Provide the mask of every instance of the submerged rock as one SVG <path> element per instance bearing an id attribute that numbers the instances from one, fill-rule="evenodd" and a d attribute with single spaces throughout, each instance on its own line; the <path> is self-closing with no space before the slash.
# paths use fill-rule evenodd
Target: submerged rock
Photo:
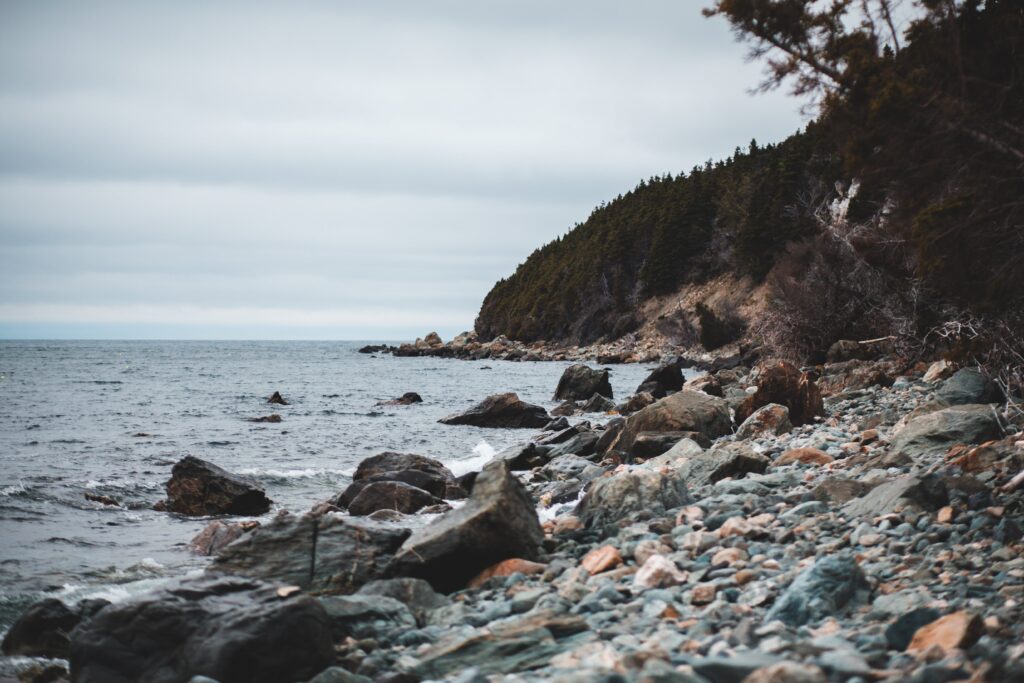
<path id="1" fill-rule="evenodd" d="M 276 683 L 308 679 L 334 662 L 329 617 L 321 605 L 310 597 L 288 594 L 272 585 L 235 577 L 202 578 L 184 580 L 170 587 L 130 601 L 106 607 L 72 633 L 70 658 L 72 679 L 80 683 L 184 683 L 194 676 L 206 676 L 222 683 Z"/>
<path id="2" fill-rule="evenodd" d="M 417 577 L 425 579 L 441 592 L 450 592 L 462 587 L 482 570 L 502 560 L 515 557 L 531 560 L 538 559 L 543 535 L 532 500 L 503 461 L 491 461 L 475 479 L 470 499 L 461 507 L 451 511 L 413 533 L 397 552 L 390 570 L 392 575 Z"/>
<path id="3" fill-rule="evenodd" d="M 159 504 L 158 509 L 193 516 L 200 516 L 220 514 L 247 515 L 259 515 L 268 511 L 272 503 L 261 486 L 252 479 L 229 472 L 207 461 L 191 456 L 187 456 L 173 466 L 171 479 L 166 483 L 167 499 Z"/>
<path id="4" fill-rule="evenodd" d="M 378 402 L 376 405 L 381 406 L 394 406 L 411 405 L 423 402 L 422 396 L 415 392 L 407 392 L 400 397 L 393 399 Z"/>
<path id="5" fill-rule="evenodd" d="M 510 392 L 490 396 L 469 410 L 443 418 L 439 422 L 450 425 L 470 425 L 482 427 L 507 428 L 543 428 L 551 419 L 544 408 L 521 401 L 516 393 Z"/>
<path id="6" fill-rule="evenodd" d="M 596 370 L 581 364 L 575 364 L 565 369 L 558 383 L 554 396 L 554 400 L 587 400 L 596 394 L 609 398 L 613 398 L 612 388 L 609 381 L 609 369 Z"/>

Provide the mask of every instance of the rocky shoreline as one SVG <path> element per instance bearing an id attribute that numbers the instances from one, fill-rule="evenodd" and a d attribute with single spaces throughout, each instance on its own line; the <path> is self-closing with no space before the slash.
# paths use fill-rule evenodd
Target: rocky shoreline
<path id="1" fill-rule="evenodd" d="M 213 559 L 205 573 L 127 602 L 66 605 L 51 598 L 30 608 L 3 639 L 4 654 L 41 657 L 12 681 L 235 683 L 247 682 L 590 681 L 780 683 L 967 680 L 981 682 L 1024 680 L 1024 437 L 1002 409 L 998 387 L 976 370 L 883 357 L 846 357 L 807 372 L 772 360 L 748 367 L 738 356 L 711 373 L 684 382 L 678 362 L 659 367 L 630 397 L 612 397 L 606 372 L 573 365 L 553 391 L 563 403 L 551 414 L 510 394 L 495 395 L 444 423 L 511 427 L 525 431 L 522 444 L 498 454 L 479 472 L 456 478 L 441 462 L 413 454 L 383 453 L 363 461 L 349 486 L 305 512 L 281 512 L 269 523 L 216 519 L 192 544 Z M 254 514 L 269 504 L 255 483 L 192 457 L 176 464 L 163 508 L 183 514 Z M 485 346 L 468 339 L 454 357 L 477 357 Z M 416 355 L 446 355 L 457 343 L 432 348 Z M 496 339 L 481 357 L 498 357 Z"/>

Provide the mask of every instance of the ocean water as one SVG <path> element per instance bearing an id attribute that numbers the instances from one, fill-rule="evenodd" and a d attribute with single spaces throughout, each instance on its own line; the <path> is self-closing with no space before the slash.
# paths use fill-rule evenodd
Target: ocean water
<path id="1" fill-rule="evenodd" d="M 344 489 L 359 461 L 384 450 L 413 452 L 441 459 L 458 474 L 480 467 L 494 451 L 527 439 L 536 432 L 439 425 L 437 419 L 469 407 L 489 394 L 514 390 L 526 401 L 554 408 L 551 397 L 565 363 L 484 361 L 392 357 L 356 353 L 362 342 L 0 341 L 0 633 L 4 632 L 26 605 L 48 594 L 71 601 L 94 596 L 117 599 L 191 571 L 198 571 L 207 561 L 188 552 L 187 543 L 209 520 L 153 511 L 174 463 L 188 453 L 261 481 L 275 504 L 269 516 L 282 509 L 300 512 Z M 611 379 L 616 398 L 631 394 L 651 367 L 631 365 L 612 367 Z M 425 403 L 394 407 L 376 406 L 377 402 L 416 390 Z M 114 508 L 86 500 L 85 493 L 106 495 L 122 503 Z M 283 416 L 280 424 L 256 424 L 246 419 L 275 413 Z M 265 398 L 279 390 L 291 405 L 268 405 Z"/>

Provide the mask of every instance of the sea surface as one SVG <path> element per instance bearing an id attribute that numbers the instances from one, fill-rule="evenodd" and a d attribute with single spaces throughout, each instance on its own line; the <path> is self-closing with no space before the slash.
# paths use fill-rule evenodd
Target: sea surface
<path id="1" fill-rule="evenodd" d="M 537 430 L 512 430 L 440 425 L 437 419 L 469 407 L 489 394 L 515 390 L 523 400 L 553 408 L 552 394 L 566 363 L 475 361 L 359 354 L 356 349 L 368 342 L 170 341 L 0 341 L 0 635 L 27 605 L 47 595 L 73 602 L 88 596 L 117 600 L 201 568 L 208 560 L 191 555 L 186 545 L 210 520 L 153 511 L 175 462 L 188 453 L 258 480 L 276 504 L 266 518 L 283 509 L 301 512 L 345 488 L 357 463 L 385 449 L 418 453 L 442 460 L 458 474 L 479 468 L 495 451 L 528 439 Z M 629 396 L 651 368 L 647 366 L 613 365 L 610 376 L 616 398 Z M 376 404 L 412 390 L 422 395 L 422 404 L 389 407 Z M 121 503 L 115 508 L 86 500 L 85 493 L 105 495 Z M 283 417 L 280 424 L 254 423 L 247 420 L 275 413 Z M 278 390 L 291 405 L 267 405 L 266 398 Z"/>

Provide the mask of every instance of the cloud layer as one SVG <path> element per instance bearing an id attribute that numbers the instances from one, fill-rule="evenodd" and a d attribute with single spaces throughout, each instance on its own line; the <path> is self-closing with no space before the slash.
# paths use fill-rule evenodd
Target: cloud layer
<path id="1" fill-rule="evenodd" d="M 535 248 L 583 220 L 594 205 L 632 187 L 641 177 L 684 170 L 751 140 L 779 140 L 801 124 L 795 105 L 781 95 L 749 96 L 760 75 L 721 23 L 701 18 L 697 2 L 310 2 L 42 3 L 25 0 L 0 7 L 0 336 L 144 337 L 405 338 L 436 328 L 447 336 L 470 327 L 484 293 Z"/>

